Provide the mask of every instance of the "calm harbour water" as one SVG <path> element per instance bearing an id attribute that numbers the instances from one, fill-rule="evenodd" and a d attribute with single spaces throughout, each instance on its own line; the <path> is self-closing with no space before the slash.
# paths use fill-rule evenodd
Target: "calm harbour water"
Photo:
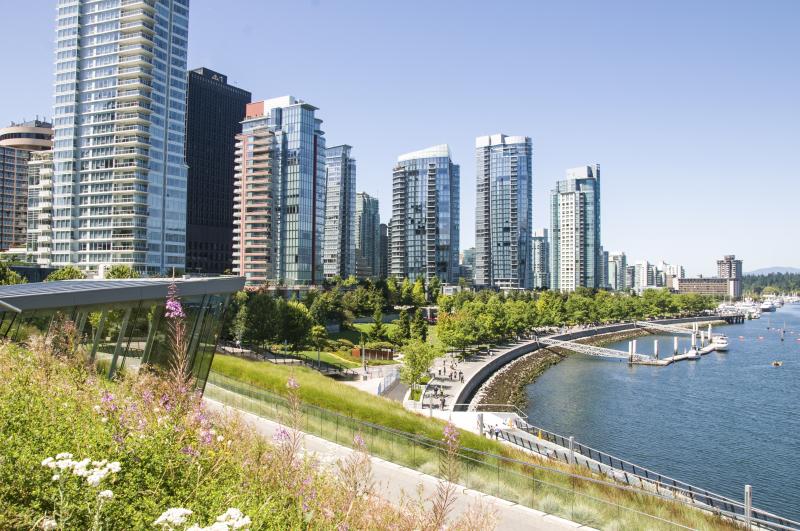
<path id="1" fill-rule="evenodd" d="M 800 304 L 786 306 L 757 320 L 717 328 L 714 333 L 726 333 L 731 345 L 726 353 L 711 353 L 696 361 L 682 361 L 666 367 L 630 366 L 623 362 L 573 355 L 548 370 L 526 390 L 529 401 L 528 413 L 531 423 L 566 436 L 572 435 L 580 442 L 674 478 L 741 500 L 745 483 L 753 486 L 754 506 L 800 521 L 800 337 Z M 673 336 L 647 336 L 638 339 L 637 352 L 653 353 L 653 339 L 659 339 L 660 356 L 672 355 Z M 627 340 L 607 346 L 627 352 Z M 772 360 L 783 360 L 783 367 L 771 367 Z M 688 339 L 682 339 L 679 352 L 688 347 Z M 785 326 L 787 331 L 782 343 L 779 329 Z"/>

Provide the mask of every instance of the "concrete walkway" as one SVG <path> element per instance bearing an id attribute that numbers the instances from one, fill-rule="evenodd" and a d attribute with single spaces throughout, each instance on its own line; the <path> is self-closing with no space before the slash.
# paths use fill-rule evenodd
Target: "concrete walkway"
<path id="1" fill-rule="evenodd" d="M 428 384 L 428 392 L 425 397 L 424 407 L 428 408 L 432 401 L 435 409 L 441 409 L 441 401 L 438 397 L 434 400 L 431 390 L 433 385 L 437 386 L 443 391 L 445 400 L 443 409 L 452 410 L 455 400 L 460 394 L 464 386 L 458 374 L 459 370 L 463 375 L 463 381 L 467 382 L 482 368 L 489 362 L 510 350 L 529 344 L 535 344 L 536 340 L 523 340 L 496 346 L 489 352 L 484 351 L 469 355 L 464 361 L 458 361 L 455 353 L 436 359 L 431 369 L 434 376 Z M 456 372 L 455 380 L 449 377 L 452 372 Z"/>
<path id="2" fill-rule="evenodd" d="M 590 530 L 591 528 L 476 491 L 462 487 L 451 514 L 451 519 L 463 514 L 472 504 L 479 502 L 496 513 L 496 530 L 572 530 L 577 529 Z M 404 496 L 414 498 L 420 486 L 423 499 L 432 499 L 438 482 L 437 478 L 384 460 L 376 457 L 372 457 L 372 472 L 377 494 L 392 502 L 397 502 Z M 353 450 L 309 434 L 304 434 L 304 448 L 306 452 L 318 455 L 321 463 L 333 463 L 351 454 Z M 210 410 L 223 412 L 227 414 L 237 414 L 260 434 L 271 439 L 280 425 L 274 422 L 240 410 L 226 406 L 210 399 L 203 399 Z"/>

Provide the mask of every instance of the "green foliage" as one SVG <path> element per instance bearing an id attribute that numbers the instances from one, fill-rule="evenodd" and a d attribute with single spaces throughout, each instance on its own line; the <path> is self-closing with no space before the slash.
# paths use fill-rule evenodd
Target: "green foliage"
<path id="1" fill-rule="evenodd" d="M 439 296 L 440 310 L 437 327 L 439 339 L 446 348 L 460 350 L 475 344 L 492 343 L 531 332 L 536 327 L 614 322 L 652 317 L 665 317 L 681 315 L 694 315 L 716 306 L 715 299 L 694 294 L 680 295 L 672 294 L 665 290 L 647 290 L 641 297 L 624 294 L 613 294 L 609 292 L 580 289 L 569 295 L 550 291 L 541 292 L 536 299 L 527 294 L 512 294 L 505 296 L 487 290 L 476 293 L 463 292 L 450 296 Z"/>
<path id="2" fill-rule="evenodd" d="M 0 285 L 10 285 L 27 283 L 27 279 L 26 279 L 11 269 L 8 263 L 0 260 Z"/>
<path id="3" fill-rule="evenodd" d="M 373 324 L 369 332 L 369 336 L 370 340 L 375 341 L 381 341 L 385 339 L 387 335 L 386 327 L 383 322 L 383 316 L 380 307 L 376 307 L 373 314 Z"/>
<path id="4" fill-rule="evenodd" d="M 440 279 L 436 275 L 428 282 L 427 291 L 427 297 L 429 302 L 435 303 L 437 300 L 441 292 L 441 283 Z"/>
<path id="5" fill-rule="evenodd" d="M 135 270 L 131 266 L 123 264 L 115 264 L 105 272 L 105 279 L 133 279 L 140 278 L 140 274 Z"/>
<path id="6" fill-rule="evenodd" d="M 85 278 L 83 273 L 76 267 L 72 265 L 68 265 L 51 273 L 45 278 L 44 282 L 55 281 L 81 279 Z"/>
<path id="7" fill-rule="evenodd" d="M 424 279 L 421 277 L 417 277 L 413 285 L 411 296 L 411 304 L 418 306 L 424 306 L 427 301 Z"/>
<path id="8" fill-rule="evenodd" d="M 422 309 L 418 308 L 415 313 L 413 321 L 411 324 L 411 334 L 412 338 L 425 342 L 427 339 L 428 326 L 424 317 Z"/>
<path id="9" fill-rule="evenodd" d="M 403 361 L 403 365 L 401 369 L 401 380 L 413 388 L 417 386 L 422 378 L 430 368 L 434 359 L 442 353 L 432 345 L 424 341 L 418 340 L 414 340 L 402 346 Z"/>
<path id="10" fill-rule="evenodd" d="M 210 523 L 234 506 L 252 519 L 252 529 L 334 529 L 337 522 L 348 522 L 355 529 L 385 528 L 402 515 L 390 507 L 346 494 L 341 477 L 302 458 L 298 448 L 277 440 L 274 444 L 234 418 L 208 410 L 197 395 L 172 390 L 168 383 L 151 374 L 139 374 L 137 378 L 111 382 L 88 373 L 84 365 L 7 345 L 0 348 L 0 430 L 0 529 L 41 529 L 44 519 L 58 519 L 58 529 L 153 529 L 153 522 L 169 507 L 182 507 L 193 511 L 185 525 Z M 95 486 L 68 468 L 42 466 L 44 459 L 68 451 L 75 462 L 84 459 L 114 463 L 113 470 Z M 288 374 L 279 370 L 283 391 L 287 393 Z M 101 490 L 114 493 L 99 503 Z M 299 415 L 289 420 L 293 427 L 299 422 Z M 420 529 L 419 525 L 410 524 L 401 529 Z M 351 475 L 368 471 L 353 469 Z"/>
<path id="11" fill-rule="evenodd" d="M 742 279 L 742 288 L 744 293 L 752 293 L 756 295 L 761 295 L 781 293 L 795 293 L 800 292 L 800 273 L 771 273 L 764 275 L 745 275 Z"/>

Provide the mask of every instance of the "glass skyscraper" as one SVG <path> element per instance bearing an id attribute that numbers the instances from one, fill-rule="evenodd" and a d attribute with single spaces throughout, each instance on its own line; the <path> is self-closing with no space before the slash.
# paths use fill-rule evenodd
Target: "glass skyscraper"
<path id="1" fill-rule="evenodd" d="M 356 220 L 356 160 L 351 157 L 351 145 L 341 145 L 325 149 L 326 194 L 323 264 L 325 278 L 341 277 L 346 278 L 356 274 Z"/>
<path id="2" fill-rule="evenodd" d="M 269 282 L 282 286 L 308 286 L 321 283 L 323 279 L 322 263 L 325 214 L 325 139 L 321 121 L 315 114 L 317 108 L 290 95 L 247 104 L 241 135 L 237 135 L 235 167 L 236 175 L 234 197 L 234 272 L 246 277 L 248 286 Z"/>
<path id="3" fill-rule="evenodd" d="M 379 203 L 378 199 L 360 191 L 356 196 L 355 220 L 356 232 L 356 277 L 361 278 L 377 278 L 381 276 L 381 227 L 379 213 Z"/>
<path id="4" fill-rule="evenodd" d="M 530 137 L 498 134 L 476 138 L 476 252 L 474 274 L 475 287 L 490 287 L 504 289 L 528 289 L 532 288 L 531 246 L 532 224 L 532 146 Z"/>
<path id="5" fill-rule="evenodd" d="M 558 181 L 551 193 L 551 238 L 550 255 L 551 261 L 550 274 L 551 290 L 572 291 L 578 287 L 601 288 L 603 271 L 600 237 L 600 168 L 597 164 L 567 170 L 565 180 Z"/>
<path id="6" fill-rule="evenodd" d="M 452 162 L 449 147 L 444 144 L 399 156 L 393 171 L 393 199 L 390 232 L 391 261 L 389 274 L 394 277 L 415 279 L 420 276 L 427 281 L 437 275 L 444 283 L 457 283 L 459 274 L 460 198 L 460 167 Z"/>
<path id="7" fill-rule="evenodd" d="M 186 123 L 186 160 L 188 165 L 187 214 L 187 246 L 186 267 L 188 272 L 211 273 L 220 274 L 232 268 L 234 167 L 236 135 L 241 132 L 241 122 L 244 118 L 246 105 L 252 101 L 250 92 L 229 84 L 225 75 L 203 67 L 188 72 L 187 116 Z"/>
<path id="8" fill-rule="evenodd" d="M 187 168 L 184 159 L 187 36 L 189 0 L 58 0 L 54 120 L 52 265 L 60 266 L 73 263 L 93 275 L 114 264 L 128 264 L 144 274 L 162 274 L 175 269 L 182 270 L 185 264 Z"/>
<path id="9" fill-rule="evenodd" d="M 534 232 L 532 239 L 532 260 L 533 278 L 532 287 L 535 289 L 549 289 L 550 285 L 550 267 L 549 248 L 548 231 L 545 227 Z"/>

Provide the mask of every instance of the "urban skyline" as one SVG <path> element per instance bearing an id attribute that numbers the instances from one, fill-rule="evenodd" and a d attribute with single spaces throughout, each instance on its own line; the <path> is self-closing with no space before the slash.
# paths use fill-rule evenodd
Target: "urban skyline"
<path id="1" fill-rule="evenodd" d="M 274 37 L 281 39 L 296 32 L 302 19 L 314 29 L 315 38 L 300 42 L 292 56 L 270 58 L 270 67 L 249 68 L 245 59 L 230 53 L 231 45 L 253 47 L 259 35 L 250 22 L 267 8 L 257 2 L 242 2 L 240 10 L 219 10 L 213 1 L 193 0 L 188 68 L 204 66 L 229 74 L 232 83 L 265 96 L 295 93 L 325 109 L 330 144 L 349 143 L 356 148 L 362 179 L 360 188 L 381 200 L 381 219 L 389 219 L 389 173 L 397 154 L 424 145 L 448 142 L 455 162 L 462 164 L 462 227 L 473 227 L 474 168 L 470 162 L 475 137 L 501 129 L 531 136 L 538 150 L 534 167 L 534 227 L 548 226 L 547 192 L 565 169 L 587 160 L 599 160 L 606 170 L 604 244 L 607 249 L 624 249 L 632 257 L 668 255 L 694 272 L 714 274 L 706 258 L 734 250 L 748 257 L 748 269 L 800 263 L 800 251 L 782 244 L 776 235 L 791 229 L 791 220 L 777 215 L 766 238 L 747 216 L 734 216 L 711 242 L 685 241 L 681 233 L 699 222 L 703 230 L 715 231 L 713 219 L 687 219 L 692 211 L 682 198 L 687 186 L 735 211 L 752 211 L 752 179 L 769 178 L 787 193 L 772 201 L 774 210 L 788 209 L 788 198 L 798 195 L 800 182 L 792 176 L 791 147 L 797 144 L 792 124 L 798 115 L 800 74 L 783 66 L 798 53 L 798 42 L 786 39 L 800 6 L 785 1 L 775 5 L 776 16 L 768 16 L 757 7 L 709 2 L 699 6 L 679 2 L 659 7 L 613 3 L 576 9 L 558 5 L 524 5 L 511 12 L 479 15 L 468 10 L 457 14 L 453 28 L 437 39 L 409 40 L 399 49 L 394 37 L 399 31 L 419 33 L 425 28 L 403 23 L 415 10 L 365 4 L 359 9 L 335 9 L 325 2 L 270 7 L 271 14 L 287 21 Z M 16 104 L 0 108 L 0 125 L 26 118 L 51 115 L 54 2 L 7 3 L 0 27 L 9 39 L 31 44 L 25 53 L 8 56 L 8 69 L 18 74 L 0 90 L 2 99 Z M 418 88 L 405 82 L 393 90 L 384 69 L 373 70 L 374 59 L 403 52 L 399 67 L 405 68 L 413 58 L 423 68 L 434 65 L 443 52 L 452 57 L 443 67 L 455 83 L 470 76 L 470 64 L 489 53 L 467 39 L 480 19 L 489 17 L 489 28 L 515 43 L 524 59 L 522 73 L 539 82 L 523 84 L 525 92 L 485 79 L 460 84 L 459 92 L 445 95 L 441 89 Z M 588 26 L 588 33 L 552 49 L 553 33 L 560 22 L 597 20 Z M 592 91 L 554 90 L 581 69 L 594 82 Z M 331 39 L 335 20 L 354 20 L 355 35 L 347 39 Z M 322 65 L 306 51 L 324 42 L 335 53 Z M 650 181 L 665 183 L 652 205 L 650 189 L 638 185 L 645 167 Z M 344 63 L 351 74 L 334 86 L 321 81 Z M 739 54 L 742 34 L 751 35 L 752 54 Z M 462 230 L 461 248 L 473 246 L 474 231 Z M 525 41 L 518 41 L 513 30 L 520 23 L 530 28 Z M 597 126 L 580 130 L 571 126 L 578 117 Z M 433 19 L 447 10 L 444 6 L 427 6 Z M 631 231 L 629 219 L 636 218 L 641 231 Z M 723 25 L 717 15 L 722 7 L 728 15 Z M 426 117 L 435 118 L 423 128 L 416 127 Z M 637 51 L 624 44 L 635 37 Z M 771 98 L 756 98 L 767 89 Z M 397 126 L 381 131 L 386 122 Z M 243 20 L 242 9 L 253 15 Z M 373 46 L 359 45 L 367 38 Z M 622 45 L 626 53 L 613 53 Z M 629 24 L 633 16 L 642 23 Z M 734 60 L 739 68 L 726 67 Z"/>

